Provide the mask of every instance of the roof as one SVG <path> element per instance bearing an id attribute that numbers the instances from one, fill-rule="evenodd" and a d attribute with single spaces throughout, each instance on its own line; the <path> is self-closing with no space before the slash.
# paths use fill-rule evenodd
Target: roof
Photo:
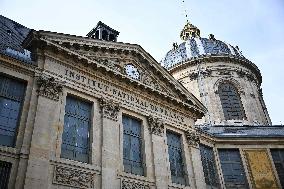
<path id="1" fill-rule="evenodd" d="M 22 43 L 27 36 L 30 31 L 30 29 L 12 20 L 1 15 L 0 16 L 0 53 L 25 61 L 30 61 L 30 52 L 26 50 L 22 47 Z"/>
<path id="2" fill-rule="evenodd" d="M 283 125 L 265 126 L 252 126 L 248 125 L 242 126 L 224 125 L 226 126 L 220 125 L 216 125 L 212 126 L 201 126 L 199 127 L 200 131 L 213 136 L 220 138 L 278 138 L 276 137 L 284 138 L 284 127 Z"/>

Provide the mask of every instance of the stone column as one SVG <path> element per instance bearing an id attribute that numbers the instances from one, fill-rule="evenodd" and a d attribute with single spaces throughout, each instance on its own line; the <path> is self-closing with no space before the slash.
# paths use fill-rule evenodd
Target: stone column
<path id="1" fill-rule="evenodd" d="M 159 189 L 163 189 L 168 188 L 169 180 L 169 173 L 167 157 L 168 155 L 166 149 L 167 147 L 164 140 L 164 123 L 160 120 L 151 116 L 148 117 L 148 122 L 150 134 L 152 134 L 152 142 L 154 165 L 154 170 L 156 181 L 156 188 Z"/>
<path id="2" fill-rule="evenodd" d="M 116 188 L 120 188 L 120 181 L 117 177 L 117 173 L 120 165 L 120 147 L 119 132 L 120 134 L 118 119 L 118 114 L 120 110 L 119 105 L 111 100 L 100 99 L 102 118 L 102 170 L 101 174 L 102 180 L 102 188 L 105 189 Z"/>
<path id="3" fill-rule="evenodd" d="M 49 165 L 51 146 L 51 131 L 54 124 L 56 124 L 59 113 L 59 98 L 62 91 L 62 87 L 54 78 L 50 78 L 46 76 L 41 76 L 37 78 L 38 91 L 38 103 L 36 109 L 35 119 L 28 160 L 28 164 L 27 169 L 24 189 L 36 189 L 40 188 L 43 189 L 47 189 L 50 182 L 51 177 L 49 175 L 49 171 L 50 165 Z"/>
<path id="4" fill-rule="evenodd" d="M 192 188 L 202 189 L 206 188 L 205 178 L 204 177 L 202 163 L 200 152 L 199 148 L 200 138 L 198 133 L 194 131 L 186 131 L 185 134 L 188 145 L 190 149 L 192 159 L 193 173 L 193 178 L 190 178 L 190 180 L 195 181 L 195 187 Z"/>

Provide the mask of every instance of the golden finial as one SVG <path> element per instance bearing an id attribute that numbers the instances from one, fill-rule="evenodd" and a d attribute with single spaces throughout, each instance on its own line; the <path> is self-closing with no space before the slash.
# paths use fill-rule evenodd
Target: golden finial
<path id="1" fill-rule="evenodd" d="M 200 37 L 200 31 L 197 27 L 193 25 L 187 20 L 187 21 L 183 29 L 180 34 L 181 39 L 185 41 L 189 39 L 191 37 Z"/>

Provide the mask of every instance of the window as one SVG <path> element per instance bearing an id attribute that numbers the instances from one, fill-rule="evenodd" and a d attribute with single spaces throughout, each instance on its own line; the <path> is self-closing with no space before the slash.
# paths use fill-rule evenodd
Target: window
<path id="1" fill-rule="evenodd" d="M 64 158 L 75 160 L 88 163 L 89 159 L 89 130 L 91 122 L 91 104 L 77 99 L 73 97 L 67 96 L 65 109 L 64 126 L 63 134 L 62 138 L 61 157 Z"/>
<path id="2" fill-rule="evenodd" d="M 219 86 L 219 95 L 221 102 L 224 114 L 226 120 L 241 120 L 245 118 L 244 113 L 244 112 L 240 98 L 236 89 L 234 86 L 228 83 L 224 83 Z"/>
<path id="3" fill-rule="evenodd" d="M 277 171 L 280 182 L 282 186 L 283 189 L 284 187 L 284 149 L 271 149 L 271 152 L 274 163 Z"/>
<path id="4" fill-rule="evenodd" d="M 219 180 L 214 157 L 213 148 L 204 145 L 200 145 L 200 150 L 202 163 L 205 180 L 207 186 L 209 187 L 206 187 L 212 189 L 219 188 Z"/>
<path id="5" fill-rule="evenodd" d="M 171 175 L 172 181 L 173 183 L 186 185 L 185 173 L 184 168 L 184 163 L 181 145 L 181 136 L 171 132 L 167 132 L 167 140 L 168 150 L 170 165 Z"/>
<path id="6" fill-rule="evenodd" d="M 123 126 L 123 157 L 124 171 L 128 173 L 130 173 L 138 175 L 144 175 L 143 162 L 142 151 L 142 147 L 141 126 L 141 122 L 137 120 L 127 116 L 123 116 L 122 118 Z"/>
<path id="7" fill-rule="evenodd" d="M 14 147 L 17 133 L 17 128 L 19 123 L 21 108 L 24 99 L 25 89 L 25 84 L 21 82 L 0 75 L 0 145 Z"/>
<path id="8" fill-rule="evenodd" d="M 221 164 L 222 171 L 225 183 L 226 189 L 237 189 L 235 188 L 242 189 L 247 189 L 248 187 L 245 173 L 243 168 L 241 159 L 240 154 L 238 149 L 219 149 L 219 156 Z"/>
<path id="9" fill-rule="evenodd" d="M 6 189 L 8 188 L 8 184 L 10 175 L 10 171 L 12 166 L 12 164 L 7 162 L 1 161 L 0 162 L 0 188 L 2 189 Z"/>

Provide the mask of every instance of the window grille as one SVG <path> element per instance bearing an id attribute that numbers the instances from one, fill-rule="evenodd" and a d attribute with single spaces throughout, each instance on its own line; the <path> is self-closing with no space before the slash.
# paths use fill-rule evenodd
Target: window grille
<path id="1" fill-rule="evenodd" d="M 61 156 L 63 158 L 75 160 L 88 163 L 89 159 L 89 130 L 91 122 L 91 104 L 77 99 L 73 97 L 67 96 L 65 110 L 64 124 L 64 128 L 62 137 Z"/>
<path id="2" fill-rule="evenodd" d="M 226 120 L 241 120 L 245 118 L 244 112 L 240 98 L 238 93 L 236 89 L 232 84 L 228 83 L 224 83 L 219 86 L 219 95 L 221 102 L 224 114 Z"/>
<path id="3" fill-rule="evenodd" d="M 226 189 L 248 189 L 248 186 L 246 177 L 244 169 L 242 163 L 239 151 L 238 149 L 219 149 L 219 156 L 221 164 L 222 171 Z"/>
<path id="4" fill-rule="evenodd" d="M 123 116 L 122 118 L 123 126 L 123 157 L 124 171 L 130 173 L 138 175 L 144 175 L 142 148 L 141 124 L 141 122 L 137 120 L 127 116 Z"/>
<path id="5" fill-rule="evenodd" d="M 283 189 L 284 187 L 284 149 L 271 149 L 271 154 L 277 171 L 278 177 L 282 186 Z"/>
<path id="6" fill-rule="evenodd" d="M 184 167 L 183 153 L 181 145 L 181 140 L 180 135 L 170 132 L 167 132 L 167 140 L 169 159 L 170 163 L 171 177 L 173 183 L 182 184 L 182 185 L 186 185 L 185 172 L 184 170 L 185 166 Z"/>
<path id="7" fill-rule="evenodd" d="M 205 180 L 206 184 L 208 187 L 209 188 L 215 189 L 216 188 L 220 188 L 218 175 L 216 166 L 215 161 L 214 155 L 213 148 L 204 145 L 200 145 L 200 150 L 202 163 Z"/>
<path id="8" fill-rule="evenodd" d="M 25 89 L 25 84 L 22 82 L 3 76 L 0 75 L 0 145 L 14 147 L 17 134 L 17 130 L 19 123 L 22 104 L 24 99 Z"/>
<path id="9" fill-rule="evenodd" d="M 8 162 L 0 161 L 0 188 L 3 189 L 8 189 L 8 184 L 10 175 L 10 171 L 12 166 L 12 164 Z"/>

